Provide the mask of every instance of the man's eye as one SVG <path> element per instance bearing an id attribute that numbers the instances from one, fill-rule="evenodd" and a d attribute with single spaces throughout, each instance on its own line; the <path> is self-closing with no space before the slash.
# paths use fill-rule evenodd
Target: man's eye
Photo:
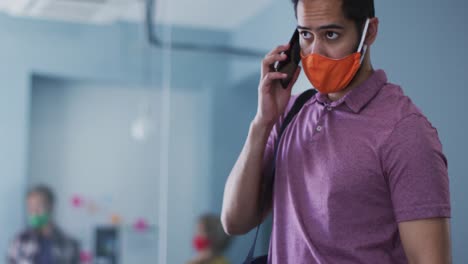
<path id="1" fill-rule="evenodd" d="M 327 39 L 332 40 L 334 40 L 338 38 L 339 36 L 339 34 L 335 32 L 331 31 L 328 31 L 326 34 Z"/>
<path id="2" fill-rule="evenodd" d="M 313 35 L 309 33 L 311 32 L 304 31 L 300 32 L 300 33 L 304 39 L 310 39 L 312 36 Z"/>

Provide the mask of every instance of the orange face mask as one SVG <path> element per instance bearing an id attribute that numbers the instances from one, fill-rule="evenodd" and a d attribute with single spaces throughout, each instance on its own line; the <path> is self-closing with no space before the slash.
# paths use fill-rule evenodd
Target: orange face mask
<path id="1" fill-rule="evenodd" d="M 359 69 L 364 58 L 367 47 L 366 45 L 363 46 L 369 23 L 369 19 L 365 22 L 365 27 L 363 33 L 357 52 L 341 59 L 333 59 L 315 53 L 305 56 L 301 54 L 303 68 L 306 75 L 314 87 L 320 92 L 325 94 L 338 92 L 344 89 L 352 80 Z"/>

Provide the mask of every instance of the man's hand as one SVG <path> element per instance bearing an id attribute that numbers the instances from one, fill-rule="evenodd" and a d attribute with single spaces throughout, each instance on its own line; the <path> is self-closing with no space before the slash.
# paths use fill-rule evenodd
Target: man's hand
<path id="1" fill-rule="evenodd" d="M 298 68 L 288 88 L 284 90 L 280 84 L 279 80 L 287 78 L 287 74 L 275 71 L 273 68 L 274 63 L 278 61 L 283 61 L 287 58 L 287 54 L 280 54 L 288 49 L 289 49 L 290 44 L 279 46 L 266 55 L 261 66 L 261 77 L 258 90 L 258 107 L 256 117 L 253 121 L 266 127 L 272 127 L 279 117 L 279 116 L 283 114 L 291 96 L 291 90 L 300 73 L 300 68 Z"/>

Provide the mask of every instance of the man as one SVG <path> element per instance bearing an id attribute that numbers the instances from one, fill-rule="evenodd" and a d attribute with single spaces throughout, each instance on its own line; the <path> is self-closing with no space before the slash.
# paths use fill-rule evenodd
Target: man
<path id="1" fill-rule="evenodd" d="M 289 88 L 283 90 L 277 80 L 287 78 L 284 74 L 274 71 L 271 65 L 286 58 L 281 53 L 288 49 L 288 45 L 280 46 L 270 52 L 262 62 L 257 114 L 251 124 L 245 145 L 226 183 L 223 205 L 222 220 L 225 230 L 231 234 L 244 234 L 256 226 L 272 211 L 273 215 L 273 227 L 270 244 L 269 263 L 451 263 L 450 226 L 450 201 L 447 164 L 437 132 L 422 113 L 403 92 L 399 86 L 389 83 L 383 70 L 374 70 L 371 64 L 371 47 L 377 38 L 379 20 L 374 16 L 373 0 L 294 0 L 294 4 L 298 25 L 303 70 L 318 93 L 307 102 L 286 129 L 280 141 L 277 159 L 273 161 L 273 153 L 278 131 L 295 98 L 291 98 L 291 89 L 299 73 L 298 69 Z M 273 195 L 269 200 L 269 210 L 259 219 L 259 202 L 262 176 L 267 177 L 273 162 L 276 166 Z"/>
<path id="2" fill-rule="evenodd" d="M 47 186 L 36 186 L 29 191 L 27 195 L 27 207 L 29 227 L 15 238 L 11 244 L 8 252 L 7 263 L 14 264 L 75 264 L 79 263 L 79 250 L 78 243 L 65 235 L 52 220 L 52 216 L 54 204 L 54 194 Z"/>

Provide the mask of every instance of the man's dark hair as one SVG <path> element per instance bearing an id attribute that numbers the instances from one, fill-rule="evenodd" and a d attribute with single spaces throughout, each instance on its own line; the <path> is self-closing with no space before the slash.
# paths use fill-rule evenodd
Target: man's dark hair
<path id="1" fill-rule="evenodd" d="M 362 34 L 363 28 L 367 18 L 371 18 L 375 17 L 374 0 L 341 0 L 342 4 L 342 10 L 345 17 L 350 20 L 354 21 L 358 30 L 359 34 Z M 299 1 L 308 1 L 306 0 L 292 0 L 293 5 L 294 3 L 294 9 L 297 18 L 297 6 Z"/>
<path id="2" fill-rule="evenodd" d="M 33 194 L 37 194 L 41 195 L 44 199 L 49 210 L 50 211 L 52 211 L 53 208 L 55 203 L 55 196 L 52 190 L 48 186 L 44 185 L 36 185 L 29 190 L 27 194 L 27 197 L 29 197 Z"/>

